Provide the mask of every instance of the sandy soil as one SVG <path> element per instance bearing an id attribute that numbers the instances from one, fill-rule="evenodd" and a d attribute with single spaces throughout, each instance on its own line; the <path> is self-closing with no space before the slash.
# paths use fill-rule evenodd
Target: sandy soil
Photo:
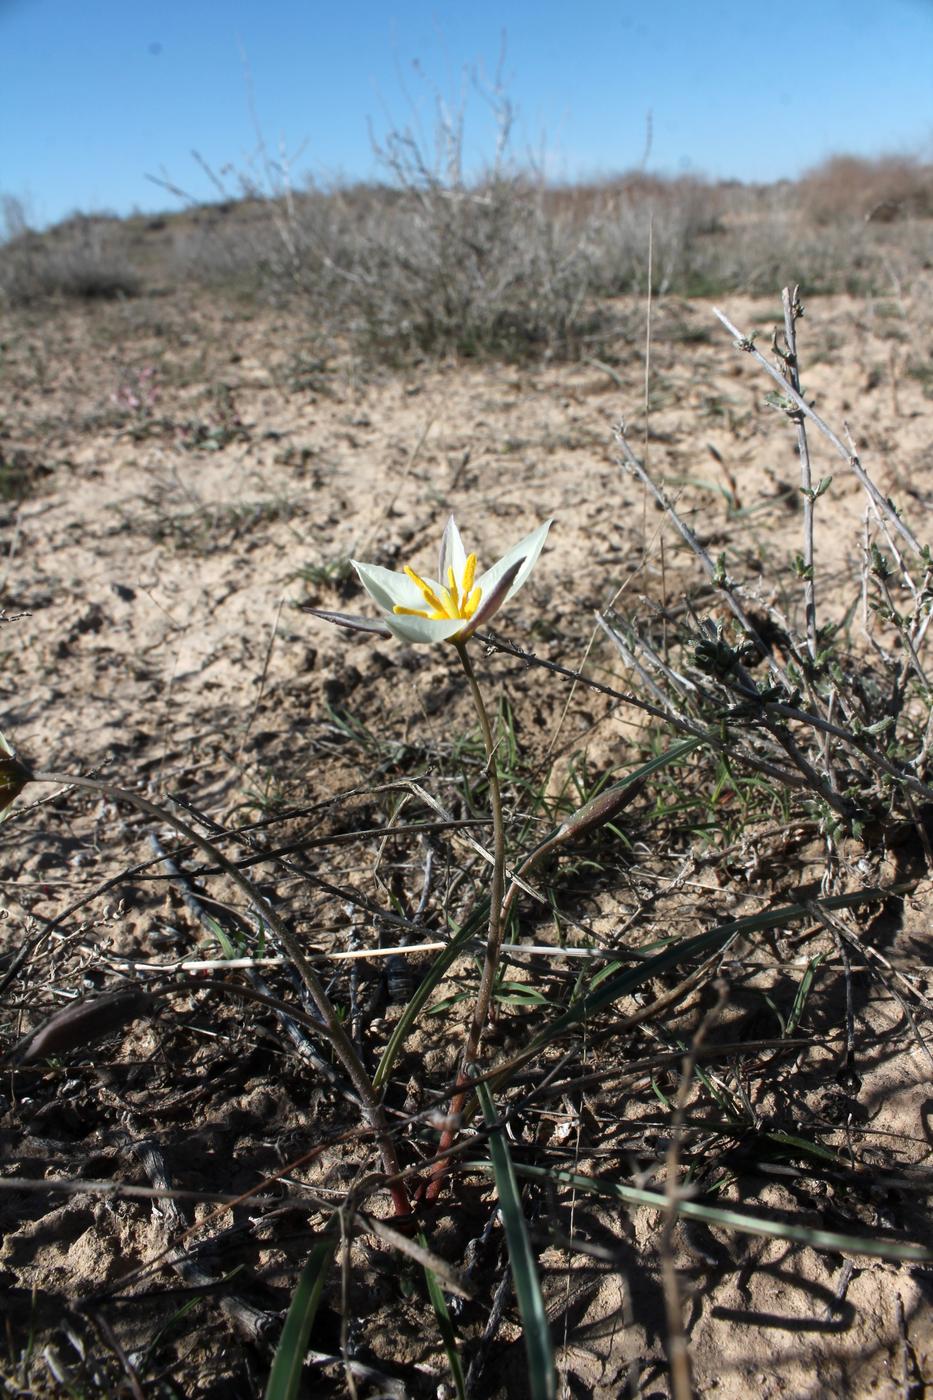
<path id="1" fill-rule="evenodd" d="M 330 838 L 380 825 L 388 815 L 377 786 L 416 777 L 438 803 L 453 807 L 459 775 L 476 757 L 457 747 L 473 723 L 448 654 L 338 632 L 296 609 L 296 603 L 366 612 L 348 558 L 429 569 L 450 510 L 482 566 L 546 517 L 555 517 L 548 548 L 525 590 L 501 619 L 501 633 L 541 656 L 622 686 L 631 682 L 594 625 L 594 609 L 614 605 L 632 618 L 683 595 L 697 570 L 640 487 L 619 468 L 612 427 L 624 418 L 635 451 L 646 456 L 714 555 L 728 547 L 732 571 L 763 605 L 784 598 L 786 562 L 801 546 L 796 450 L 787 420 L 766 402 L 768 384 L 700 302 L 655 307 L 645 416 L 644 307 L 612 364 L 366 368 L 304 331 L 294 315 L 175 297 L 7 318 L 1 327 L 0 455 L 29 489 L 3 504 L 3 732 L 38 766 L 100 774 L 160 801 L 173 793 L 227 827 L 267 817 L 282 803 L 307 810 L 275 828 Z M 280 1202 L 223 1214 L 198 1236 L 196 1273 L 164 1266 L 136 1274 L 209 1205 L 180 1199 L 176 1215 L 147 1201 L 26 1189 L 1 1195 L 0 1286 L 9 1297 L 8 1393 L 260 1394 L 281 1314 L 308 1249 L 309 1207 L 278 1187 Z M 163 1183 L 201 1193 L 248 1190 L 354 1122 L 345 1102 L 268 1017 L 189 987 L 91 1047 L 9 1070 L 1 1093 L 2 1177 Z M 930 1269 L 694 1226 L 673 1235 L 696 1393 L 729 1397 L 920 1396 L 933 1378 Z M 129 873 L 49 932 L 47 924 L 102 883 L 152 856 L 151 824 L 100 798 L 27 789 L 3 831 L 1 946 L 31 952 L 5 988 L 5 1046 L 77 993 L 121 981 L 124 960 L 168 962 L 218 949 L 177 887 Z M 833 1167 L 847 1178 L 753 1171 L 744 1132 L 730 1149 L 725 1200 L 813 1225 L 933 1243 L 928 1191 L 931 1072 L 900 1007 L 878 984 L 861 979 L 857 1074 L 836 1076 L 834 1051 L 756 1061 L 747 1078 L 759 1122 L 820 1124 Z M 660 1264 L 663 1219 L 569 1195 L 529 1198 L 564 1395 L 670 1394 Z M 921 539 L 933 504 L 929 287 L 910 303 L 819 299 L 800 332 L 807 396 L 837 429 L 846 421 L 879 487 L 908 511 Z M 742 881 L 693 866 L 684 885 L 682 852 L 652 850 L 649 829 L 633 826 L 637 860 L 613 857 L 597 878 L 580 871 L 559 887 L 560 908 L 602 938 L 637 916 L 638 943 L 654 929 L 697 931 L 818 879 L 822 848 L 777 841 L 769 870 Z M 647 741 L 632 712 L 501 655 L 478 656 L 490 689 L 507 696 L 527 771 L 558 796 L 583 767 L 592 774 L 633 763 Z M 370 1236 L 347 1248 L 351 1340 L 362 1363 L 396 1386 L 394 1394 L 439 1395 L 448 1371 L 418 1273 Z M 331 848 L 309 866 L 278 876 L 276 898 L 310 945 L 328 949 L 381 936 L 386 928 L 339 898 L 340 888 L 410 910 L 419 901 L 424 853 L 416 840 L 381 867 L 373 846 Z M 554 1163 L 628 1182 L 663 1158 L 666 1136 L 648 1076 L 551 1103 L 526 1140 L 550 1143 Z M 472 1267 L 475 1299 L 455 1319 L 469 1357 L 478 1351 L 504 1264 L 491 1195 L 476 1175 L 457 1183 L 425 1225 L 429 1245 L 458 1268 Z M 816 473 L 834 477 L 816 517 L 823 615 L 841 616 L 858 601 L 864 494 L 843 463 L 815 441 Z M 914 872 L 912 894 L 864 916 L 860 934 L 930 992 L 923 868 Z M 464 1010 L 425 1020 L 402 1058 L 392 1108 L 414 1113 L 453 1067 Z M 525 1360 L 513 1299 L 492 1341 L 476 1394 L 524 1394 Z M 334 1200 L 376 1161 L 351 1139 L 289 1177 Z M 725 309 L 765 347 L 781 307 L 774 302 L 731 301 Z M 845 1019 L 837 978 L 815 993 L 807 1034 L 835 1033 Z M 323 1357 L 341 1352 L 338 1269 L 311 1343 Z M 749 1013 L 751 990 L 730 1000 L 736 1039 L 774 1035 Z M 664 1047 L 654 1030 L 615 1046 L 604 1068 Z M 664 1034 L 690 1036 L 711 994 L 683 1003 Z M 389 998 L 366 1025 L 374 1055 L 400 1012 Z M 427 926 L 449 889 L 459 846 L 446 846 Z M 341 1364 L 321 1362 L 317 1393 L 345 1393 Z M 517 1005 L 496 1029 L 507 1048 L 527 1034 Z M 857 853 L 871 871 L 891 874 L 889 851 Z M 386 1393 L 387 1382 L 358 1371 L 360 1395 Z M 527 931 L 543 942 L 550 922 L 532 909 Z M 558 998 L 569 988 L 556 972 L 543 989 Z M 462 992 L 467 965 L 439 990 Z"/>

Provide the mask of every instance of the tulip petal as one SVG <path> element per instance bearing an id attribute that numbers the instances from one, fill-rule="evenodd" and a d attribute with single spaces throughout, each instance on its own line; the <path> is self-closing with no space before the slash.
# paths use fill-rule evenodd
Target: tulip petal
<path id="1" fill-rule="evenodd" d="M 411 608 L 424 608 L 426 604 L 422 592 L 408 576 L 379 566 L 360 563 L 355 560 L 351 560 L 363 586 L 377 604 L 383 611 L 391 614 L 396 605 Z"/>
<path id="2" fill-rule="evenodd" d="M 475 630 L 486 623 L 496 613 L 506 600 L 513 588 L 515 579 L 525 562 L 523 558 L 512 563 L 488 594 L 484 592 L 483 599 L 479 608 L 464 631 L 463 640 L 472 635 Z"/>
<path id="3" fill-rule="evenodd" d="M 439 551 L 438 580 L 445 588 L 448 584 L 448 569 L 452 568 L 458 584 L 462 578 L 467 556 L 462 541 L 461 536 L 453 515 L 451 515 L 444 530 Z"/>
<path id="4" fill-rule="evenodd" d="M 391 633 L 401 640 L 414 643 L 433 643 L 446 641 L 459 634 L 466 626 L 464 619 L 449 619 L 437 620 L 406 615 L 385 615 L 384 623 Z"/>
<path id="5" fill-rule="evenodd" d="M 303 610 L 321 619 L 344 628 L 387 637 L 391 635 L 389 627 L 381 620 L 365 618 L 315 608 L 305 605 L 301 605 Z"/>
<path id="6" fill-rule="evenodd" d="M 527 579 L 537 561 L 545 542 L 552 520 L 549 520 L 521 540 L 504 554 L 501 559 L 475 581 L 482 590 L 483 603 L 516 561 L 520 561 L 520 568 L 515 571 L 510 585 L 497 607 L 515 595 Z M 485 610 L 481 602 L 481 612 Z"/>

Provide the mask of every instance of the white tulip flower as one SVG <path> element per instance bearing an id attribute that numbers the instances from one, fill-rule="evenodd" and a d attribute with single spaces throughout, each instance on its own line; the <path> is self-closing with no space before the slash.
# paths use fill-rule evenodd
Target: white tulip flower
<path id="1" fill-rule="evenodd" d="M 319 617 L 345 627 L 398 638 L 413 643 L 453 642 L 461 645 L 515 595 L 528 578 L 540 554 L 552 522 L 548 521 L 518 542 L 489 569 L 476 577 L 476 554 L 467 555 L 453 516 L 449 518 L 440 545 L 437 580 L 420 576 L 407 565 L 402 573 L 351 560 L 360 580 L 381 611 L 381 620 L 373 620 L 308 608 Z"/>

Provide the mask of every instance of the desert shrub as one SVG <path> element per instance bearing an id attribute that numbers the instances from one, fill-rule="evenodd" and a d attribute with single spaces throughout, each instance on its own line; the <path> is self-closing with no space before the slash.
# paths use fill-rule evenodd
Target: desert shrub
<path id="1" fill-rule="evenodd" d="M 766 187 L 638 177 L 591 194 L 584 207 L 594 283 L 601 295 L 644 294 L 648 286 L 648 249 L 651 242 L 651 290 L 658 295 L 706 296 L 738 291 L 766 296 L 774 285 L 792 281 L 803 266 L 807 269 L 807 292 L 863 294 L 890 291 L 893 262 L 906 274 L 925 265 L 929 258 L 928 228 L 914 218 L 894 226 L 848 213 L 840 206 L 832 217 L 820 223 L 808 212 L 805 188 L 785 180 Z"/>
<path id="2" fill-rule="evenodd" d="M 852 830 L 861 835 L 868 825 L 915 820 L 914 797 L 930 798 L 925 772 L 931 689 L 920 656 L 930 620 L 931 555 L 892 503 L 878 490 L 851 449 L 809 408 L 800 391 L 795 324 L 804 313 L 796 290 L 784 289 L 785 324 L 783 341 L 775 333 L 775 362 L 768 360 L 720 313 L 738 348 L 751 356 L 779 387 L 770 400 L 794 425 L 801 465 L 802 546 L 782 587 L 780 604 L 760 612 L 755 580 L 737 584 L 728 571 L 735 561 L 724 552 L 714 561 L 664 491 L 640 463 L 622 435 L 619 439 L 625 465 L 652 495 L 698 563 L 700 573 L 730 620 L 690 617 L 681 634 L 682 653 L 676 665 L 658 656 L 650 630 L 642 637 L 626 617 L 610 634 L 627 665 L 640 677 L 656 675 L 655 696 L 667 685 L 667 711 L 689 725 L 702 713 L 707 725 L 728 712 L 730 756 L 746 741 L 759 760 L 770 742 L 772 756 L 791 765 L 784 772 L 788 787 L 804 792 L 828 833 Z M 868 651 L 854 647 L 845 618 L 817 616 L 819 562 L 814 553 L 814 515 L 827 508 L 816 503 L 831 490 L 833 477 L 811 478 L 807 416 L 865 487 L 867 518 L 860 562 Z"/>
<path id="3" fill-rule="evenodd" d="M 257 288 L 265 282 L 281 279 L 285 272 L 282 262 L 282 246 L 270 202 L 262 198 L 246 197 L 193 208 L 172 221 L 169 257 L 172 279 L 182 283 L 192 282 L 209 287 L 235 286 Z"/>
<path id="4" fill-rule="evenodd" d="M 667 180 L 638 173 L 589 191 L 579 207 L 584 219 L 594 283 L 602 295 L 642 293 L 648 286 L 649 240 L 651 249 L 651 283 L 654 293 L 675 292 L 685 294 L 706 289 L 709 244 L 723 234 L 727 197 L 723 188 L 696 178 Z"/>
<path id="5" fill-rule="evenodd" d="M 218 199 L 202 205 L 175 186 L 168 186 L 188 207 L 153 222 L 77 215 L 42 235 L 33 232 L 16 201 L 6 201 L 7 240 L 0 248 L 0 298 L 19 305 L 54 297 L 103 298 L 134 295 L 145 284 L 200 285 L 295 302 L 296 314 L 370 358 L 459 355 L 509 358 L 609 353 L 628 323 L 620 298 L 644 296 L 650 283 L 654 295 L 718 296 L 737 291 L 763 295 L 807 269 L 806 292 L 885 295 L 931 263 L 927 218 L 933 210 L 932 168 L 910 160 L 835 157 L 800 181 L 761 186 L 635 172 L 596 182 L 554 185 L 509 157 L 510 109 L 497 97 L 498 141 L 485 170 L 475 176 L 464 167 L 462 118 L 438 107 L 436 152 L 407 130 L 394 130 L 374 145 L 383 177 L 375 182 L 294 187 L 288 160 L 262 153 L 259 169 L 208 171 Z"/>
<path id="6" fill-rule="evenodd" d="M 373 144 L 385 181 L 325 191 L 311 189 L 303 198 L 283 200 L 284 221 L 279 230 L 286 270 L 317 305 L 346 328 L 359 346 L 381 352 L 516 356 L 531 352 L 570 353 L 594 322 L 592 268 L 581 223 L 550 208 L 547 181 L 513 163 L 508 153 L 512 113 L 508 102 L 497 92 L 490 97 L 496 124 L 496 149 L 487 169 L 474 178 L 465 168 L 463 111 L 453 114 L 438 100 L 436 114 L 436 149 L 432 154 L 410 130 L 394 129 Z"/>
<path id="7" fill-rule="evenodd" d="M 571 355 L 587 338 L 617 334 L 618 326 L 607 313 L 605 298 L 645 295 L 649 278 L 654 295 L 704 296 L 736 291 L 763 294 L 808 268 L 808 292 L 872 293 L 890 289 L 892 255 L 918 268 L 929 254 L 924 230 L 911 220 L 895 229 L 840 212 L 832 222 L 818 225 L 808 214 L 797 186 L 787 181 L 770 187 L 718 184 L 697 178 L 668 180 L 638 174 L 595 186 L 551 188 L 515 174 L 470 188 L 426 183 L 421 190 L 373 190 L 363 217 L 331 231 L 333 264 L 344 277 L 348 320 L 378 345 L 406 345 L 425 351 L 456 349 L 462 352 L 546 349 Z"/>
<path id="8" fill-rule="evenodd" d="M 887 156 L 871 159 L 848 155 L 834 156 L 805 174 L 799 183 L 800 206 L 807 216 L 821 224 L 836 223 L 854 218 L 883 223 L 911 217 L 933 217 L 933 168 L 909 157 Z"/>
<path id="9" fill-rule="evenodd" d="M 515 166 L 508 157 L 511 108 L 498 94 L 491 98 L 497 125 L 496 153 L 487 170 L 474 178 L 465 168 L 463 112 L 451 115 L 440 101 L 437 105 L 437 149 L 432 155 L 409 130 L 392 130 L 373 146 L 385 178 L 379 182 L 294 189 L 288 163 L 261 149 L 257 170 L 208 172 L 218 194 L 239 202 L 238 219 L 226 221 L 218 205 L 207 217 L 188 220 L 172 252 L 179 274 L 214 281 L 249 280 L 278 294 L 298 294 L 312 317 L 349 336 L 358 350 L 385 355 L 571 353 L 599 319 L 592 297 L 594 268 L 585 223 L 556 209 L 546 181 Z"/>
<path id="10" fill-rule="evenodd" d="M 294 157 L 267 149 L 261 135 L 248 168 L 214 170 L 197 157 L 219 200 L 202 206 L 173 184 L 165 187 L 190 206 L 171 227 L 171 268 L 175 279 L 247 288 L 278 299 L 295 296 L 305 317 L 368 356 L 576 356 L 581 350 L 608 353 L 627 325 L 624 310 L 610 299 L 644 295 L 650 284 L 655 295 L 717 296 L 736 291 L 765 294 L 808 268 L 807 292 L 888 293 L 895 249 L 901 262 L 897 277 L 928 261 L 925 234 L 914 225 L 933 205 L 930 169 L 912 160 L 835 158 L 800 181 L 758 186 L 691 176 L 667 177 L 641 170 L 598 181 L 555 185 L 511 154 L 512 106 L 498 85 L 481 94 L 492 116 L 492 147 L 478 173 L 466 163 L 466 103 L 452 107 L 435 93 L 433 143 L 415 129 L 394 124 L 372 140 L 380 178 L 373 182 L 324 186 L 294 181 Z M 882 220 L 888 208 L 912 217 L 892 230 Z"/>
<path id="11" fill-rule="evenodd" d="M 574 231 L 546 217 L 540 189 L 520 177 L 499 174 L 475 186 L 432 183 L 371 202 L 364 218 L 344 223 L 339 239 L 329 229 L 332 252 L 324 264 L 328 284 L 355 339 L 371 346 L 405 352 L 518 355 L 533 350 L 564 353 L 571 349 L 588 323 L 585 305 L 592 278 L 584 247 Z"/>
<path id="12" fill-rule="evenodd" d="M 25 226 L 15 230 L 14 235 L 0 250 L 0 296 L 12 304 L 23 305 L 59 296 L 81 299 L 111 299 L 136 295 L 141 289 L 141 278 L 130 260 L 120 221 L 114 218 L 89 215 L 75 215 L 41 236 Z"/>

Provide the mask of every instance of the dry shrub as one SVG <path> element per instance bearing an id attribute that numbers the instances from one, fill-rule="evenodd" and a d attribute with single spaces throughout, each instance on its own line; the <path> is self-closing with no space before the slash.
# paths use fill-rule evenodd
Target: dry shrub
<path id="1" fill-rule="evenodd" d="M 42 235 L 24 226 L 19 228 L 7 202 L 6 222 L 13 235 L 0 250 L 0 297 L 15 305 L 25 305 L 55 297 L 87 299 L 107 299 L 137 295 L 141 289 L 141 278 L 130 260 L 123 223 L 114 216 L 76 214 Z"/>
<path id="2" fill-rule="evenodd" d="M 591 268 L 580 238 L 570 225 L 547 217 L 541 187 L 524 178 L 498 175 L 475 185 L 410 187 L 399 192 L 384 190 L 337 202 L 330 212 L 339 216 L 327 222 L 325 249 L 319 230 L 316 240 L 305 238 L 305 246 L 318 254 L 318 285 L 330 290 L 354 339 L 384 351 L 474 355 L 489 353 L 510 357 L 535 352 L 569 353 L 595 320 L 587 301 L 591 286 Z"/>
<path id="3" fill-rule="evenodd" d="M 283 258 L 283 246 L 278 230 L 273 202 L 252 194 L 190 209 L 172 219 L 169 258 L 172 280 L 211 287 L 234 286 L 252 289 L 286 280 L 289 270 Z"/>
<path id="4" fill-rule="evenodd" d="M 907 156 L 884 156 L 873 159 L 838 154 L 806 173 L 798 184 L 801 207 L 808 216 L 823 225 L 854 218 L 884 223 L 906 218 L 928 218 L 933 216 L 933 168 Z"/>
<path id="5" fill-rule="evenodd" d="M 197 225 L 190 218 L 172 253 L 177 274 L 209 281 L 250 281 L 276 294 L 298 294 L 317 323 L 351 340 L 359 351 L 389 358 L 416 354 L 519 357 L 529 354 L 575 354 L 584 337 L 594 334 L 602 314 L 595 302 L 594 264 L 580 220 L 556 213 L 546 181 L 514 166 L 508 155 L 512 110 L 498 87 L 486 95 L 496 126 L 495 155 L 479 178 L 467 173 L 464 162 L 464 113 L 436 98 L 435 149 L 429 150 L 411 130 L 395 128 L 372 144 L 386 178 L 383 182 L 294 189 L 288 158 L 270 153 L 261 140 L 254 169 L 215 171 L 198 159 L 222 200 L 239 206 L 235 222 L 218 213 Z M 165 186 L 185 198 L 178 186 Z"/>
<path id="6" fill-rule="evenodd" d="M 320 331 L 352 343 L 356 351 L 377 359 L 449 354 L 509 358 L 608 353 L 626 331 L 627 309 L 616 299 L 644 295 L 650 284 L 655 295 L 721 296 L 730 292 L 762 293 L 807 274 L 806 293 L 886 294 L 931 264 L 927 216 L 933 216 L 933 168 L 910 159 L 835 157 L 800 181 L 761 186 L 636 172 L 603 181 L 556 186 L 508 159 L 509 107 L 502 102 L 495 155 L 484 174 L 473 178 L 464 169 L 462 123 L 441 112 L 437 153 L 430 156 L 409 131 L 393 131 L 375 148 L 385 173 L 382 182 L 293 189 L 287 165 L 267 156 L 260 175 L 231 171 L 211 175 L 219 200 L 203 206 L 170 185 L 189 207 L 159 220 L 75 217 L 40 236 L 29 230 L 18 206 L 8 201 L 6 246 L 0 247 L 0 296 L 20 305 L 52 296 L 115 297 L 149 286 L 200 284 L 295 301 L 296 310 Z"/>
<path id="7" fill-rule="evenodd" d="M 710 247 L 724 231 L 729 202 L 728 188 L 692 177 L 667 180 L 639 172 L 583 191 L 578 207 L 585 219 L 587 245 L 590 251 L 595 287 L 603 295 L 642 293 L 647 289 L 650 251 L 651 283 L 654 293 L 702 294 L 710 283 Z M 719 277 L 712 278 L 719 287 Z"/>

